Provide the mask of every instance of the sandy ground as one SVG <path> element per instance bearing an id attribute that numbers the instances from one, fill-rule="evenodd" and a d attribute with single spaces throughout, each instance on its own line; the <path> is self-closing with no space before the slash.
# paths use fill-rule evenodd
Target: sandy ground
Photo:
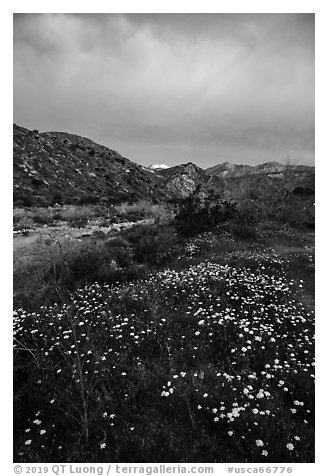
<path id="1" fill-rule="evenodd" d="M 91 235 L 96 232 L 102 232 L 107 235 L 111 234 L 115 235 L 116 232 L 134 227 L 134 226 L 142 224 L 149 224 L 153 223 L 153 219 L 146 219 L 133 222 L 125 222 L 112 224 L 107 227 L 100 226 L 97 222 L 92 222 L 82 228 L 73 228 L 64 223 L 57 224 L 56 226 L 49 226 L 39 227 L 32 230 L 26 235 L 20 233 L 14 232 L 13 247 L 14 254 L 32 246 L 42 242 L 48 238 L 59 240 L 57 241 L 72 239 L 82 239 Z"/>

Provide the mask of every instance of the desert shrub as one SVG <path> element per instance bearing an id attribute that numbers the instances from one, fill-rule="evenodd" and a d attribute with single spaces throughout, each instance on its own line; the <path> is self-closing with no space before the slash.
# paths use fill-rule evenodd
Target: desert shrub
<path id="1" fill-rule="evenodd" d="M 88 195 L 84 195 L 86 196 L 80 198 L 78 202 L 80 206 L 81 205 L 94 205 L 98 204 L 101 200 L 101 198 L 92 194 Z M 88 188 L 90 192 L 94 192 L 94 190 L 92 187 L 88 187 Z"/>
<path id="2" fill-rule="evenodd" d="M 122 157 L 115 157 L 115 161 L 123 165 L 125 165 L 125 159 Z"/>
<path id="3" fill-rule="evenodd" d="M 147 218 L 153 219 L 155 221 L 159 223 L 169 221 L 172 217 L 173 213 L 172 209 L 169 205 L 161 204 L 156 204 L 149 201 L 140 201 L 135 203 L 129 204 L 126 202 L 122 203 L 119 205 L 115 206 L 115 210 L 118 216 L 126 219 L 129 221 L 135 221 Z"/>
<path id="4" fill-rule="evenodd" d="M 115 206 L 115 210 L 118 216 L 121 217 L 128 218 L 130 222 L 131 221 L 135 221 L 139 219 L 143 219 L 145 215 L 145 209 L 142 203 L 142 202 L 134 204 L 129 204 L 126 202 L 124 202 L 120 204 Z"/>
<path id="5" fill-rule="evenodd" d="M 57 216 L 60 220 L 68 222 L 71 226 L 76 227 L 82 227 L 86 225 L 90 219 L 96 215 L 96 211 L 95 211 L 94 207 L 85 205 L 84 206 L 72 205 L 66 205 L 57 211 Z"/>
<path id="6" fill-rule="evenodd" d="M 100 230 L 96 230 L 91 234 L 92 238 L 99 240 L 105 240 L 107 237 L 106 233 L 104 231 Z"/>
<path id="7" fill-rule="evenodd" d="M 309 220 L 305 222 L 305 226 L 311 230 L 314 230 L 315 228 L 315 219 L 311 217 L 310 218 Z"/>
<path id="8" fill-rule="evenodd" d="M 122 279 L 123 275 L 120 270 L 132 264 L 132 255 L 129 247 L 124 244 L 117 242 L 112 243 L 113 240 L 104 241 L 94 240 L 89 240 L 76 249 L 74 253 L 70 253 L 68 260 L 68 264 L 71 275 L 72 283 L 81 282 L 92 282 L 94 281 L 111 283 Z"/>
<path id="9" fill-rule="evenodd" d="M 25 219 L 18 224 L 14 225 L 13 230 L 14 231 L 19 232 L 17 231 L 21 231 L 24 233 L 28 234 L 29 232 L 29 230 L 33 229 L 33 227 L 34 223 L 32 219 L 28 218 Z"/>
<path id="10" fill-rule="evenodd" d="M 229 201 L 216 198 L 210 195 L 203 195 L 196 193 L 190 196 L 181 204 L 175 219 L 175 225 L 179 235 L 187 237 L 196 235 L 203 232 L 217 229 L 223 225 L 238 238 L 245 239 L 251 238 L 256 236 L 258 225 L 266 221 L 279 223 L 294 227 L 303 227 L 314 228 L 314 213 L 313 200 L 309 200 L 307 196 L 300 197 L 292 193 L 286 192 L 282 195 L 269 191 L 259 199 L 255 193 L 253 199 L 246 197 L 237 201 Z"/>
<path id="11" fill-rule="evenodd" d="M 131 247 L 125 239 L 121 237 L 117 237 L 108 240 L 105 244 L 105 247 L 111 250 L 119 267 L 126 268 L 133 265 L 133 252 Z"/>
<path id="12" fill-rule="evenodd" d="M 154 219 L 155 223 L 166 223 L 171 221 L 174 217 L 174 209 L 173 207 L 166 204 L 165 205 L 161 204 L 153 204 L 151 208 L 151 213 Z"/>
<path id="13" fill-rule="evenodd" d="M 59 274 L 60 263 L 64 262 L 62 258 L 62 249 L 54 243 L 50 247 L 47 239 L 45 243 L 37 242 L 36 244 L 23 259 L 16 259 L 14 255 L 14 270 L 13 277 L 14 291 L 13 296 L 15 305 L 22 306 L 28 309 L 36 309 L 42 305 L 59 299 L 59 286 L 63 280 L 60 272 Z"/>
<path id="14" fill-rule="evenodd" d="M 18 224 L 23 220 L 28 219 L 26 218 L 31 218 L 31 212 L 32 211 L 17 207 L 13 209 L 13 223 L 14 225 Z"/>
<path id="15" fill-rule="evenodd" d="M 233 221 L 229 225 L 230 230 L 232 231 L 237 238 L 245 239 L 254 238 L 256 234 L 258 224 L 262 221 L 262 212 L 260 207 L 253 201 L 242 201 L 236 208 L 236 215 Z"/>
<path id="16" fill-rule="evenodd" d="M 205 231 L 209 231 L 212 230 L 219 225 L 229 220 L 233 219 L 236 215 L 235 205 L 233 203 L 220 199 L 214 200 L 212 196 L 201 196 L 196 193 L 188 197 L 181 206 L 180 209 L 175 218 L 175 226 L 179 235 L 184 236 L 193 236 Z"/>
<path id="17" fill-rule="evenodd" d="M 23 196 L 18 195 L 20 200 L 20 204 L 24 207 L 28 207 L 27 208 L 35 206 L 37 202 L 34 196 L 30 195 L 21 195 Z M 17 194 L 14 193 L 14 203 L 18 203 L 16 201 Z"/>
<path id="18" fill-rule="evenodd" d="M 306 227 L 314 229 L 315 220 L 314 197 L 303 196 L 299 196 L 289 192 L 284 198 L 277 203 L 271 214 L 271 218 L 277 222 L 283 224 L 298 228 L 302 228 Z"/>
<path id="19" fill-rule="evenodd" d="M 37 188 L 38 188 L 43 185 L 43 181 L 37 178 L 33 178 L 31 181 L 32 185 L 36 187 Z"/>
<path id="20" fill-rule="evenodd" d="M 141 263 L 146 262 L 155 263 L 158 250 L 158 241 L 155 235 L 151 232 L 147 231 L 142 233 L 138 240 L 135 244 L 134 251 L 134 256 L 137 261 Z"/>
<path id="21" fill-rule="evenodd" d="M 72 283 L 79 282 L 91 282 L 99 280 L 103 282 L 112 278 L 113 271 L 116 271 L 116 265 L 112 264 L 115 262 L 114 257 L 108 248 L 106 248 L 100 243 L 96 241 L 90 241 L 75 249 L 73 253 L 70 253 L 67 259 L 69 270 L 71 275 L 70 279 Z"/>
<path id="22" fill-rule="evenodd" d="M 52 208 L 50 207 L 47 208 L 43 207 L 37 207 L 32 210 L 32 217 L 35 223 L 41 224 L 45 224 L 49 225 L 53 223 L 54 219 L 54 213 Z"/>
<path id="23" fill-rule="evenodd" d="M 78 147 L 78 144 L 74 143 L 70 143 L 69 148 L 70 146 L 70 148 L 73 152 L 77 152 L 76 151 Z"/>
<path id="24" fill-rule="evenodd" d="M 152 265 L 157 265 L 162 263 L 167 260 L 168 253 L 173 246 L 177 243 L 177 238 L 175 230 L 173 227 L 158 225 L 141 225 L 135 227 L 132 229 L 124 232 L 124 236 L 128 242 L 132 244 L 134 261 L 135 260 L 139 263 L 146 263 Z"/>
<path id="25" fill-rule="evenodd" d="M 96 281 L 110 284 L 136 278 L 136 273 L 130 270 L 127 274 L 127 268 L 134 265 L 131 248 L 127 242 L 119 238 L 111 240 L 88 238 L 81 242 L 69 240 L 62 243 L 50 238 L 42 242 L 38 243 L 33 252 L 31 251 L 28 259 L 14 262 L 14 297 L 15 305 L 24 307 L 28 309 L 36 309 L 41 305 L 55 302 L 59 299 L 66 300 L 70 292 L 80 285 Z"/>
<path id="26" fill-rule="evenodd" d="M 59 193 L 55 193 L 52 199 L 52 204 L 54 205 L 61 204 L 63 200 L 62 195 Z"/>
<path id="27" fill-rule="evenodd" d="M 114 216 L 109 219 L 110 224 L 116 224 L 120 222 L 119 218 L 116 216 Z"/>
<path id="28" fill-rule="evenodd" d="M 14 208 L 13 213 L 13 227 L 14 231 L 27 230 L 33 228 L 33 224 L 34 224 L 31 211 L 21 208 Z"/>
<path id="29" fill-rule="evenodd" d="M 99 240 L 91 238 L 82 243 L 75 244 L 73 248 L 67 251 L 63 258 L 69 270 L 69 280 L 63 284 L 67 287 L 73 288 L 76 283 L 91 283 L 95 281 L 102 282 L 112 283 L 123 278 L 119 270 L 128 265 L 131 261 L 131 256 L 129 247 L 118 243 L 111 244 L 112 240 L 103 241 L 103 238 Z"/>

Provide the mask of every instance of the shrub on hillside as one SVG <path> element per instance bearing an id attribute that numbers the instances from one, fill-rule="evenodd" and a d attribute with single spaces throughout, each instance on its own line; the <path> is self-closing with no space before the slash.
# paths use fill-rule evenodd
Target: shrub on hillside
<path id="1" fill-rule="evenodd" d="M 127 219 L 129 221 L 137 221 L 143 219 L 149 218 L 159 223 L 169 221 L 172 216 L 172 208 L 167 205 L 163 204 L 155 204 L 149 201 L 145 200 L 130 204 L 126 203 L 126 202 L 116 206 L 115 207 L 116 212 L 119 217 Z"/>
<path id="2" fill-rule="evenodd" d="M 175 231 L 172 227 L 168 227 L 152 225 L 153 226 L 142 225 L 132 229 L 125 233 L 125 237 L 133 245 L 133 255 L 135 260 L 139 263 L 146 263 L 153 265 L 162 264 L 167 258 L 167 252 L 177 243 L 177 239 Z"/>
<path id="3" fill-rule="evenodd" d="M 89 205 L 80 206 L 76 205 L 66 205 L 58 210 L 56 214 L 57 219 L 68 222 L 72 227 L 82 227 L 86 225 L 90 219 L 96 215 L 95 208 Z"/>
<path id="4" fill-rule="evenodd" d="M 130 245 L 126 240 L 121 237 L 115 237 L 114 239 L 110 239 L 105 243 L 105 247 L 109 249 L 114 255 L 117 263 L 119 267 L 123 268 L 127 268 L 133 264 L 133 252 Z"/>
<path id="5" fill-rule="evenodd" d="M 236 215 L 234 220 L 230 224 L 229 228 L 234 234 L 237 238 L 246 239 L 254 237 L 256 234 L 257 229 L 257 225 L 261 222 L 263 217 L 261 208 L 257 205 L 255 201 L 242 201 L 236 208 Z"/>
<path id="6" fill-rule="evenodd" d="M 31 219 L 31 211 L 29 210 L 24 209 L 24 208 L 17 207 L 13 209 L 13 223 L 14 225 L 18 225 L 23 221 L 27 219 Z"/>
<path id="7" fill-rule="evenodd" d="M 43 225 L 45 224 L 50 225 L 54 222 L 54 213 L 52 208 L 50 207 L 38 207 L 33 209 L 32 213 L 32 217 L 35 223 Z"/>
<path id="8" fill-rule="evenodd" d="M 314 229 L 315 225 L 315 210 L 313 198 L 309 200 L 306 198 L 289 194 L 285 200 L 278 204 L 274 213 L 275 220 L 281 223 L 287 224 L 294 227 L 301 228 L 307 227 L 313 229 Z"/>
<path id="9" fill-rule="evenodd" d="M 235 205 L 232 203 L 210 195 L 206 196 L 201 196 L 197 193 L 190 196 L 185 200 L 175 218 L 175 226 L 179 235 L 184 236 L 193 236 L 203 232 L 212 230 L 221 224 L 233 219 L 236 215 Z"/>

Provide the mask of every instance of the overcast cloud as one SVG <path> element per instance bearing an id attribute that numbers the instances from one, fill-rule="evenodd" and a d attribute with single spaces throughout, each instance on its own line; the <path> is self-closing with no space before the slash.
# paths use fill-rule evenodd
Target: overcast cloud
<path id="1" fill-rule="evenodd" d="M 81 15 L 69 14 L 14 14 L 14 122 L 20 125 L 41 130 L 59 130 L 84 135 L 117 150 L 125 156 L 144 165 L 161 162 L 170 165 L 191 161 L 204 168 L 224 161 L 253 164 L 274 160 L 284 162 L 288 155 L 294 162 L 314 165 L 314 14 L 143 14 L 123 15 L 115 14 Z"/>

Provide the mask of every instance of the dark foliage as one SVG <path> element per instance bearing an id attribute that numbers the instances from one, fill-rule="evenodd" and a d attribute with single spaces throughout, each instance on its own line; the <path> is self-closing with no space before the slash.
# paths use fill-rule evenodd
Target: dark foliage
<path id="1" fill-rule="evenodd" d="M 175 218 L 175 224 L 178 234 L 182 236 L 193 236 L 205 231 L 208 231 L 213 229 L 220 224 L 224 223 L 236 217 L 237 212 L 234 204 L 211 195 L 202 198 L 198 193 L 194 193 L 185 200 Z"/>

